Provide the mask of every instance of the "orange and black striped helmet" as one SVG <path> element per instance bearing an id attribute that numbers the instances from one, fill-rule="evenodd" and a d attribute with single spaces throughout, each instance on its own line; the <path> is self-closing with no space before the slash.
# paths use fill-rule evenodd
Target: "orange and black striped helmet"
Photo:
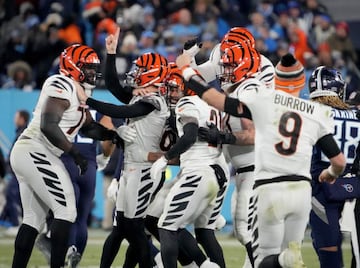
<path id="1" fill-rule="evenodd" d="M 135 60 L 135 64 L 137 68 L 133 75 L 136 86 L 141 87 L 145 87 L 151 85 L 158 85 L 163 83 L 168 74 L 168 63 L 167 59 L 163 56 L 157 53 L 153 53 L 149 52 L 141 55 Z"/>
<path id="2" fill-rule="evenodd" d="M 95 86 L 96 79 L 99 75 L 98 70 L 100 65 L 100 61 L 96 52 L 91 48 L 85 45 L 77 44 L 73 44 L 65 49 L 60 56 L 60 73 L 67 76 L 71 77 L 75 80 L 81 83 L 88 83 Z M 89 72 L 89 69 L 95 70 L 95 72 Z"/>
<path id="3" fill-rule="evenodd" d="M 261 60 L 259 52 L 256 49 L 243 44 L 239 44 L 225 49 L 224 53 L 221 59 L 221 63 L 223 67 L 223 73 L 220 78 L 222 82 L 229 82 L 234 83 L 239 82 L 249 77 L 255 73 L 259 72 Z"/>
<path id="4" fill-rule="evenodd" d="M 245 44 L 251 47 L 255 48 L 255 40 L 253 36 L 250 31 L 243 27 L 233 27 L 226 33 L 221 42 L 220 47 L 220 51 L 224 52 L 226 48 L 229 48 L 235 45 L 239 45 L 239 44 L 243 45 Z"/>

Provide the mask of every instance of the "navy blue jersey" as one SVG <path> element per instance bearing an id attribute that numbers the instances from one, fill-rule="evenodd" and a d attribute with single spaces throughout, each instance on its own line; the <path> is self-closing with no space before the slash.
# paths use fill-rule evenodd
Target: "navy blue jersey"
<path id="1" fill-rule="evenodd" d="M 346 174 L 349 170 L 355 158 L 356 148 L 360 140 L 360 122 L 356 116 L 356 110 L 341 110 L 333 109 L 335 125 L 334 133 L 334 137 L 340 149 L 344 154 L 347 164 L 345 171 Z M 317 195 L 317 194 L 321 189 L 321 185 L 318 181 L 318 177 L 322 170 L 328 167 L 330 163 L 326 156 L 322 153 L 319 147 L 314 146 L 312 160 L 311 171 L 313 187 L 313 195 Z"/>

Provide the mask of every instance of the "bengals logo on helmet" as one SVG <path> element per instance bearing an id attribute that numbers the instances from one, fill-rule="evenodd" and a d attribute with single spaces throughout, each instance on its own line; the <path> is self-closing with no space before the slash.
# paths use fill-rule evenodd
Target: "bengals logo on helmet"
<path id="1" fill-rule="evenodd" d="M 162 83 L 167 76 L 168 72 L 168 63 L 166 58 L 161 55 L 157 53 L 145 53 L 137 58 L 135 61 L 135 64 L 137 68 L 133 74 L 136 85 L 140 87 L 145 87 L 151 85 L 156 85 Z"/>
<path id="2" fill-rule="evenodd" d="M 61 53 L 60 58 L 60 73 L 71 77 L 75 80 L 79 82 L 88 82 L 91 84 L 95 84 L 96 76 L 91 79 L 88 79 L 86 69 L 98 69 L 100 62 L 99 58 L 95 51 L 91 48 L 85 45 L 75 44 L 68 47 Z"/>
<path id="3" fill-rule="evenodd" d="M 255 40 L 253 36 L 250 31 L 243 27 L 233 27 L 226 33 L 221 42 L 220 47 L 220 51 L 224 52 L 226 48 L 229 48 L 235 45 L 247 45 L 251 47 L 255 48 Z"/>
<path id="4" fill-rule="evenodd" d="M 224 68 L 223 73 L 220 78 L 222 82 L 229 82 L 234 83 L 239 82 L 249 77 L 255 73 L 259 72 L 260 66 L 260 55 L 258 51 L 254 48 L 247 46 L 240 45 L 236 45 L 229 48 L 225 49 L 224 53 L 221 59 L 221 62 Z"/>

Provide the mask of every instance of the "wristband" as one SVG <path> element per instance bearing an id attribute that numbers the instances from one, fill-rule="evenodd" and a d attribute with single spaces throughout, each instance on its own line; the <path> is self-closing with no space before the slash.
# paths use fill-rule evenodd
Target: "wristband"
<path id="1" fill-rule="evenodd" d="M 328 172 L 331 177 L 337 178 L 340 174 L 336 174 L 336 172 L 335 172 L 333 167 L 331 164 L 327 169 Z"/>
<path id="2" fill-rule="evenodd" d="M 239 100 L 234 98 L 226 97 L 225 99 L 224 108 L 224 112 L 225 112 L 231 115 L 239 117 L 238 106 L 240 105 L 240 101 Z"/>
<path id="3" fill-rule="evenodd" d="M 211 85 L 210 87 L 199 75 L 193 75 L 187 83 L 186 86 L 190 89 L 194 91 L 201 99 L 202 97 L 202 96 L 207 90 L 211 89 Z"/>
<path id="4" fill-rule="evenodd" d="M 183 77 L 186 81 L 189 81 L 191 77 L 197 74 L 194 69 L 189 66 L 190 65 L 186 65 L 181 68 Z"/>

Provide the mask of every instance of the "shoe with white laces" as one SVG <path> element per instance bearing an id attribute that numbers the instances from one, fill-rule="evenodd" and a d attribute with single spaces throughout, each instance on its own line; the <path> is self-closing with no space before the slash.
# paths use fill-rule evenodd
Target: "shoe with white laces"
<path id="1" fill-rule="evenodd" d="M 50 238 L 47 237 L 45 233 L 41 233 L 35 243 L 36 248 L 43 254 L 49 264 L 50 264 L 51 254 L 51 245 Z"/>
<path id="2" fill-rule="evenodd" d="M 300 243 L 294 241 L 290 241 L 288 246 L 279 256 L 279 261 L 280 265 L 284 268 L 306 268 L 306 267 L 302 259 Z"/>
<path id="3" fill-rule="evenodd" d="M 81 255 L 78 251 L 77 253 L 77 248 L 74 246 L 70 246 L 67 253 L 67 267 L 72 268 L 76 268 L 80 262 L 81 258 Z"/>

